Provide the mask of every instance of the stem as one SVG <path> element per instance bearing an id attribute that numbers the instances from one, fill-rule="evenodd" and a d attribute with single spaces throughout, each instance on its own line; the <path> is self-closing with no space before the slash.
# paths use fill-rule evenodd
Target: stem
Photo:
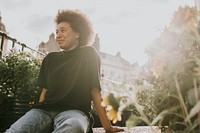
<path id="1" fill-rule="evenodd" d="M 179 102 L 180 100 L 181 108 L 185 117 L 189 115 L 188 114 L 186 106 L 183 99 L 179 84 L 177 79 L 177 75 L 175 75 L 174 78 L 176 85 L 176 90 L 177 88 L 178 97 L 180 98 Z M 192 125 L 190 118 L 188 121 L 190 126 Z"/>
<path id="2" fill-rule="evenodd" d="M 197 103 L 199 98 L 198 95 L 197 82 L 195 78 L 193 79 L 194 89 L 194 93 L 196 101 Z"/>
<path id="3" fill-rule="evenodd" d="M 194 93 L 196 101 L 196 104 L 199 100 L 199 93 L 197 87 L 197 82 L 195 78 L 193 79 L 194 87 Z M 199 128 L 200 130 L 200 110 L 198 113 L 198 118 Z"/>
<path id="4" fill-rule="evenodd" d="M 150 127 L 151 123 L 146 116 L 143 111 L 143 109 L 141 110 L 140 106 L 136 101 L 135 106 L 137 110 L 141 116 L 140 118 L 148 125 L 149 125 Z"/>

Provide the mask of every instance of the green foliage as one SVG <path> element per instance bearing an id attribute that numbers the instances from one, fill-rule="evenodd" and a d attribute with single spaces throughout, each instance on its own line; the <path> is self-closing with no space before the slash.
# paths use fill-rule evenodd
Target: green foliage
<path id="1" fill-rule="evenodd" d="M 0 95 L 9 98 L 13 98 L 17 100 L 28 101 L 34 101 L 38 100 L 39 90 L 37 86 L 37 78 L 39 71 L 39 67 L 40 66 L 36 65 L 36 60 L 31 53 L 21 52 L 17 52 L 13 50 L 12 49 L 11 53 L 0 61 Z"/>
<path id="2" fill-rule="evenodd" d="M 186 132 L 194 132 L 199 131 L 200 125 L 200 111 L 199 107 L 200 95 L 200 85 L 199 87 L 200 80 L 200 76 L 199 72 L 200 68 L 199 61 L 200 63 L 200 37 L 197 25 L 197 12 L 194 8 L 186 7 L 181 7 L 175 12 L 174 17 L 170 26 L 165 28 L 159 39 L 157 39 L 153 45 L 149 46 L 146 51 L 148 55 L 149 59 L 148 63 L 146 65 L 147 70 L 145 74 L 143 73 L 144 78 L 146 82 L 152 85 L 152 88 L 147 88 L 147 90 L 138 93 L 140 104 L 145 107 L 144 112 L 149 112 L 145 114 L 150 121 L 152 121 L 151 124 L 156 125 L 168 126 L 175 131 Z M 140 100 L 141 98 L 145 99 L 145 97 L 149 100 Z"/>
<path id="3" fill-rule="evenodd" d="M 145 50 L 149 58 L 148 63 L 144 65 L 142 70 L 137 79 L 135 79 L 137 94 L 136 100 L 134 95 L 128 95 L 131 100 L 129 104 L 135 106 L 140 116 L 132 115 L 127 122 L 127 127 L 135 126 L 142 121 L 151 126 L 154 125 L 163 127 L 167 126 L 171 130 L 177 132 L 181 132 L 194 133 L 199 132 L 200 128 L 200 59 L 200 35 L 199 30 L 200 24 L 197 19 L 198 13 L 196 9 L 191 7 L 185 6 L 186 7 L 181 7 L 175 12 L 170 26 L 165 28 L 158 39 L 154 40 L 156 41 Z M 143 85 L 144 90 L 138 91 Z M 139 107 L 142 106 L 143 108 Z"/>

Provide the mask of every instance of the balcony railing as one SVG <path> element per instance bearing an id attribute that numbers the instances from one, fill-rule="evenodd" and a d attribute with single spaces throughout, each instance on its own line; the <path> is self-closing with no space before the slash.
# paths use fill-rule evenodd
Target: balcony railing
<path id="1" fill-rule="evenodd" d="M 0 31 L 0 59 L 2 58 L 3 54 L 7 52 L 7 49 L 17 48 L 21 51 L 28 51 L 33 52 L 38 54 L 36 55 L 44 56 L 44 53 L 41 52 L 30 47 L 24 43 L 19 42 L 18 40 L 10 36 L 6 33 L 2 31 Z"/>

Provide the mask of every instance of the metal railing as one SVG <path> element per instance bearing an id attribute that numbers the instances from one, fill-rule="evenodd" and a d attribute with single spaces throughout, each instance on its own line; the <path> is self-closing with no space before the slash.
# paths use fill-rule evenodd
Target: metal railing
<path id="1" fill-rule="evenodd" d="M 101 82 L 102 92 L 105 93 L 111 93 L 115 94 L 119 96 L 119 95 L 123 96 L 121 95 L 125 96 L 127 92 L 133 89 L 134 87 L 133 85 L 129 84 L 116 81 L 115 81 L 111 79 L 109 79 L 105 77 L 103 77 L 102 79 L 101 77 Z"/>
<path id="2" fill-rule="evenodd" d="M 11 46 L 12 44 L 11 48 L 13 48 L 17 45 L 21 47 L 21 51 L 25 51 L 23 50 L 27 49 L 38 54 L 42 56 L 44 56 L 44 53 L 41 52 L 30 47 L 24 43 L 19 42 L 18 40 L 10 36 L 6 33 L 2 31 L 0 31 L 0 60 L 2 57 L 3 52 L 5 52 L 3 48 L 5 47 L 3 46 L 8 44 L 8 43 L 6 44 L 7 41 L 11 41 Z"/>

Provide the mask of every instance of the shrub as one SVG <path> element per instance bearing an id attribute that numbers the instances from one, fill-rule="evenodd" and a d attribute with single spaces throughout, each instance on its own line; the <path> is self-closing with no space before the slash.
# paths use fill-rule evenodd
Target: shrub
<path id="1" fill-rule="evenodd" d="M 1 60 L 0 61 L 0 95 L 5 98 L 14 98 L 15 100 L 24 101 L 34 101 L 38 100 L 39 90 L 37 86 L 37 78 L 39 71 L 39 67 L 36 63 L 36 60 L 31 53 L 23 52 L 16 52 L 15 50 L 11 50 L 11 51 L 8 56 L 7 56 Z"/>

